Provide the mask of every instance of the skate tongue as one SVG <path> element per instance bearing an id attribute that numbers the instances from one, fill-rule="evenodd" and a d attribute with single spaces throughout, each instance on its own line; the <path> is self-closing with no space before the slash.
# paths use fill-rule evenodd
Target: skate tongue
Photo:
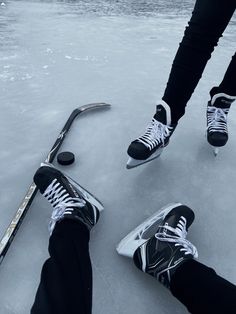
<path id="1" fill-rule="evenodd" d="M 227 99 L 228 98 L 220 97 L 219 98 L 215 100 L 214 105 L 214 107 L 223 109 L 227 109 L 230 108 L 232 101 Z"/>
<path id="2" fill-rule="evenodd" d="M 190 227 L 194 220 L 194 213 L 188 206 L 184 205 L 180 205 L 172 210 L 172 211 L 168 213 L 166 217 L 165 216 L 164 224 L 167 222 L 171 227 L 175 228 L 177 227 L 179 223 L 185 222 L 187 232 L 189 227 Z"/>
<path id="3" fill-rule="evenodd" d="M 165 125 L 167 124 L 167 114 L 165 108 L 161 105 L 157 105 L 156 108 L 156 112 L 154 116 L 154 119 L 160 122 Z"/>
<path id="4" fill-rule="evenodd" d="M 217 108 L 226 109 L 230 108 L 230 107 L 232 103 L 236 98 L 236 96 L 228 96 L 228 98 L 226 94 L 217 94 L 213 96 L 210 103 L 211 103 L 211 105 L 216 107 Z"/>

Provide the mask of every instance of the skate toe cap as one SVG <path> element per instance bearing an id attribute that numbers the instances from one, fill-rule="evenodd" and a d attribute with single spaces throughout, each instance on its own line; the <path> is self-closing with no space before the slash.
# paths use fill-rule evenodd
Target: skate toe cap
<path id="1" fill-rule="evenodd" d="M 219 147 L 223 146 L 227 143 L 228 139 L 228 135 L 227 133 L 219 132 L 212 132 L 210 133 L 209 133 L 207 138 L 210 145 L 214 146 L 215 147 Z"/>
<path id="2" fill-rule="evenodd" d="M 127 151 L 128 155 L 133 158 L 136 159 L 140 160 L 144 160 L 148 158 L 151 154 L 150 150 L 143 144 L 140 142 L 136 140 L 130 144 L 130 145 Z"/>

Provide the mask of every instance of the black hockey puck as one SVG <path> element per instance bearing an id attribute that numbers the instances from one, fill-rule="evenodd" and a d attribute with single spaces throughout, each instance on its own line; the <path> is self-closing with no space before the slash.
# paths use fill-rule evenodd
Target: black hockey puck
<path id="1" fill-rule="evenodd" d="M 64 165 L 69 165 L 73 163 L 75 159 L 74 153 L 66 151 L 68 152 L 62 152 L 57 155 L 57 160 L 59 164 Z"/>

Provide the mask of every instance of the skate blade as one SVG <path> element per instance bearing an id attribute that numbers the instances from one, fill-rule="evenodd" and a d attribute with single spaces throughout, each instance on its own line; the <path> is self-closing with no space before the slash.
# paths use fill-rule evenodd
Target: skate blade
<path id="1" fill-rule="evenodd" d="M 216 157 L 218 155 L 219 151 L 219 148 L 221 147 L 214 146 L 209 143 L 210 146 L 212 147 L 214 156 Z M 205 137 L 207 137 L 207 132 L 206 130 Z"/>
<path id="2" fill-rule="evenodd" d="M 128 257 L 132 258 L 134 253 L 138 247 L 139 247 L 146 242 L 155 234 L 158 227 L 168 213 L 174 208 L 183 205 L 180 203 L 173 203 L 166 206 L 159 210 L 146 220 L 138 226 L 125 237 L 120 241 L 116 248 L 118 254 Z"/>
<path id="3" fill-rule="evenodd" d="M 156 152 L 152 154 L 149 158 L 145 160 L 141 160 L 135 159 L 131 157 L 129 157 L 126 167 L 127 169 L 131 169 L 139 166 L 146 163 L 151 161 L 155 159 L 160 156 L 163 150 L 163 148 L 158 148 Z"/>
<path id="4" fill-rule="evenodd" d="M 100 212 L 105 209 L 104 208 L 103 204 L 91 193 L 83 187 L 77 182 L 69 176 L 60 170 L 59 170 L 69 181 L 71 183 L 76 186 L 76 187 L 83 196 L 85 200 L 89 202 L 96 207 Z M 48 166 L 54 168 L 58 170 L 53 164 L 47 162 L 43 162 L 42 164 L 41 162 L 41 166 Z"/>
<path id="5" fill-rule="evenodd" d="M 217 156 L 219 152 L 219 148 L 217 147 L 213 147 L 213 151 L 215 158 Z"/>

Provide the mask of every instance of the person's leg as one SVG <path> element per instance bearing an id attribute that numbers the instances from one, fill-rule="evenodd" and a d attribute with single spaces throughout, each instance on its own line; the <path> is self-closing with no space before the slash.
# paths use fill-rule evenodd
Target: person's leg
<path id="1" fill-rule="evenodd" d="M 231 96 L 236 96 L 236 53 L 235 53 L 231 60 L 223 79 L 218 88 L 218 92 L 220 93 L 224 93 Z"/>
<path id="2" fill-rule="evenodd" d="M 185 107 L 200 79 L 207 62 L 210 58 L 213 50 L 229 22 L 235 10 L 236 6 L 235 0 L 229 0 L 225 2 L 224 0 L 197 0 L 194 9 L 193 13 L 179 48 L 174 59 L 172 67 L 162 101 L 157 105 L 156 113 L 153 117 L 144 134 L 131 142 L 127 151 L 129 158 L 127 164 L 128 169 L 135 167 L 159 157 L 163 149 L 168 143 L 178 123 L 178 120 L 185 114 Z M 235 81 L 235 58 L 233 58 L 222 84 L 228 88 L 236 86 L 231 80 Z M 169 116 L 168 120 L 165 116 Z"/>
<path id="3" fill-rule="evenodd" d="M 33 314 L 75 314 L 79 313 L 84 314 L 90 314 L 92 306 L 92 271 L 89 253 L 89 231 L 82 223 L 71 220 L 64 220 L 57 224 L 49 240 L 49 250 L 50 258 L 44 264 L 41 275 L 41 280 L 31 312 Z"/>
<path id="4" fill-rule="evenodd" d="M 213 269 L 206 266 L 194 260 L 189 260 L 182 264 L 176 271 L 171 280 L 171 284 L 170 289 L 172 293 L 179 301 L 185 305 L 190 313 L 195 314 L 220 314 L 224 313 L 231 314 L 236 314 L 236 286 L 218 275 L 216 273 Z"/>
<path id="5" fill-rule="evenodd" d="M 176 123 L 185 114 L 185 107 L 200 79 L 207 62 L 210 58 L 211 54 L 219 39 L 222 35 L 232 16 L 236 8 L 235 0 L 229 0 L 225 2 L 224 0 L 197 0 L 194 9 L 193 13 L 179 48 L 173 62 L 166 89 L 164 93 L 163 100 L 170 106 L 171 110 L 172 123 Z M 235 66 L 235 57 L 231 63 L 225 79 L 224 86 L 230 81 L 229 88 L 235 88 Z"/>
<path id="6" fill-rule="evenodd" d="M 41 275 L 41 281 L 39 285 L 35 300 L 31 310 L 31 314 L 91 314 L 92 302 L 92 271 L 89 253 L 89 244 L 90 230 L 97 222 L 99 218 L 99 211 L 103 209 L 102 204 L 97 200 L 87 191 L 85 191 L 73 181 L 58 170 L 51 166 L 47 165 L 39 168 L 34 177 L 34 181 L 42 194 L 51 204 L 53 208 L 50 225 L 51 236 L 49 242 L 49 258 L 44 264 Z"/>
<path id="7" fill-rule="evenodd" d="M 231 314 L 236 313 L 236 286 L 217 275 L 214 270 L 196 261 L 197 255 L 197 250 L 186 238 L 187 232 L 194 219 L 194 213 L 190 208 L 181 204 L 171 204 L 160 211 L 156 213 L 128 234 L 117 246 L 118 253 L 132 258 L 137 268 L 158 280 L 169 289 L 178 300 L 183 303 L 192 314 L 218 314 L 227 313 Z"/>

